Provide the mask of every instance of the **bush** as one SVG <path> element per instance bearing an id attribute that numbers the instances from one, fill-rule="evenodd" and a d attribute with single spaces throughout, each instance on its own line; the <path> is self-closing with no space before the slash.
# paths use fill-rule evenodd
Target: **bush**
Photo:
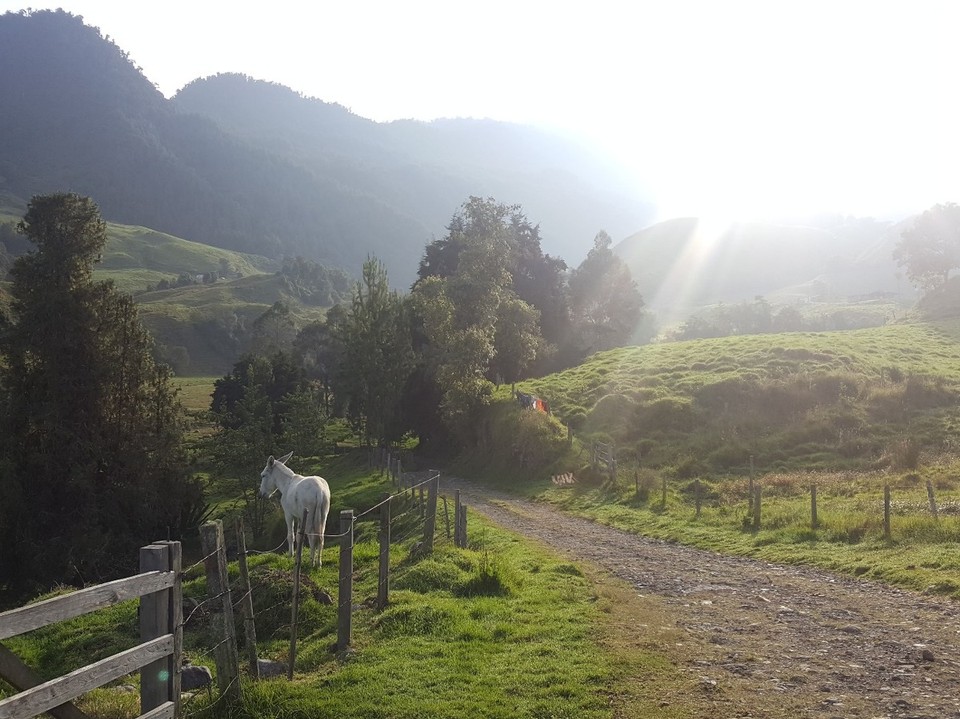
<path id="1" fill-rule="evenodd" d="M 520 468 L 531 468 L 548 465 L 565 452 L 567 446 L 566 429 L 555 417 L 540 412 L 525 410 L 518 412 L 511 443 L 511 451 L 513 458 Z"/>
<path id="2" fill-rule="evenodd" d="M 402 605 L 389 608 L 378 617 L 374 626 L 387 637 L 404 636 L 438 636 L 446 634 L 455 623 L 456 618 L 451 610 L 426 604 L 427 605 Z"/>
<path id="3" fill-rule="evenodd" d="M 918 469 L 921 450 L 919 442 L 912 438 L 906 438 L 893 443 L 888 450 L 889 462 L 891 468 L 898 471 L 914 470 Z"/>
<path id="4" fill-rule="evenodd" d="M 441 562 L 434 559 L 427 559 L 412 567 L 393 581 L 393 586 L 397 589 L 405 589 L 424 594 L 439 590 L 451 590 L 463 580 L 463 571 L 453 564 Z"/>

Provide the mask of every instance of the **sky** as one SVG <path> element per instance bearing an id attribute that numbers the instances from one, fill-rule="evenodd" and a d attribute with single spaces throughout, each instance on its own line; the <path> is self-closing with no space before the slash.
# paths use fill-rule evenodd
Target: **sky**
<path id="1" fill-rule="evenodd" d="M 960 19 L 960 3 L 917 0 L 746 1 L 510 0 L 369 0 L 253 3 L 198 0 L 62 0 L 52 5 L 82 16 L 127 52 L 167 97 L 194 78 L 234 71 L 285 85 L 380 122 L 404 118 L 474 117 L 533 124 L 576 135 L 625 164 L 641 193 L 656 203 L 659 218 L 697 214 L 717 221 L 772 218 L 822 212 L 897 218 L 941 202 L 960 201 L 960 94 L 956 90 L 960 45 L 955 38 Z M 0 12 L 24 8 L 24 4 L 0 0 Z"/>

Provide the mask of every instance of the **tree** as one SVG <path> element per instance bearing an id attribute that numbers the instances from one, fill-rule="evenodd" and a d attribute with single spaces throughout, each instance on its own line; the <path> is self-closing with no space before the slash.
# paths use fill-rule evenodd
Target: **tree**
<path id="1" fill-rule="evenodd" d="M 546 366 L 544 355 L 552 352 L 568 333 L 570 320 L 564 273 L 567 268 L 563 260 L 543 253 L 539 227 L 528 220 L 519 207 L 497 203 L 491 198 L 471 197 L 454 216 L 448 228 L 448 235 L 428 244 L 418 272 L 420 282 L 430 276 L 446 279 L 471 271 L 461 263 L 461 255 L 479 247 L 481 253 L 492 252 L 499 268 L 490 276 L 503 298 L 506 289 L 538 312 L 538 332 L 545 341 L 537 343 L 541 368 Z M 532 366 L 533 357 L 523 368 Z"/>
<path id="2" fill-rule="evenodd" d="M 296 330 L 290 311 L 289 305 L 279 300 L 253 321 L 252 350 L 255 354 L 266 355 L 288 349 L 295 338 Z"/>
<path id="3" fill-rule="evenodd" d="M 518 258 L 539 253 L 539 233 L 527 223 L 517 207 L 500 204 L 491 199 L 471 197 L 451 219 L 446 237 L 429 245 L 420 268 L 420 280 L 415 284 L 412 299 L 423 340 L 424 369 L 431 375 L 442 393 L 441 412 L 450 430 L 465 443 L 472 439 L 471 419 L 479 407 L 488 401 L 492 388 L 489 380 L 500 375 L 506 380 L 520 378 L 542 345 L 538 310 L 518 296 L 514 288 L 514 275 L 520 276 L 525 265 Z"/>
<path id="4" fill-rule="evenodd" d="M 345 333 L 336 329 L 345 326 L 347 311 L 342 305 L 336 305 L 329 309 L 323 321 L 309 323 L 299 331 L 293 345 L 294 354 L 302 369 L 307 380 L 318 382 L 320 385 L 324 410 L 328 413 L 334 412 L 334 398 L 332 393 L 336 375 L 343 360 L 345 349 L 340 339 Z"/>
<path id="5" fill-rule="evenodd" d="M 643 301 L 627 266 L 611 249 L 612 240 L 605 231 L 599 231 L 594 240 L 594 245 L 581 265 L 572 272 L 569 280 L 571 309 L 574 324 L 572 341 L 567 351 L 575 354 L 567 359 L 572 363 L 589 354 L 622 345 L 630 341 L 639 324 L 642 312 Z"/>
<path id="6" fill-rule="evenodd" d="M 406 302 L 390 289 L 386 270 L 379 260 L 368 258 L 362 268 L 362 279 L 356 283 L 349 309 L 331 329 L 344 352 L 333 392 L 346 404 L 346 413 L 364 433 L 366 442 L 385 443 L 398 438 L 390 431 L 400 414 L 399 403 L 406 383 L 413 369 L 413 354 L 409 314 Z"/>
<path id="7" fill-rule="evenodd" d="M 937 205 L 926 211 L 916 220 L 911 228 L 903 232 L 893 254 L 894 258 L 900 266 L 904 267 L 908 277 L 915 286 L 927 290 L 932 290 L 942 286 L 948 280 L 951 271 L 960 266 L 960 206 L 953 203 Z"/>
<path id="8" fill-rule="evenodd" d="M 33 197 L 18 229 L 36 248 L 16 261 L 12 270 L 12 318 L 0 332 L 0 388 L 5 409 L 0 420 L 0 580 L 22 587 L 60 582 L 83 583 L 135 567 L 138 546 L 163 536 L 177 536 L 203 513 L 201 488 L 190 473 L 182 442 L 182 413 L 169 382 L 169 371 L 151 358 L 152 340 L 140 323 L 132 298 L 117 292 L 110 283 L 93 281 L 92 266 L 98 261 L 106 239 L 105 226 L 93 201 L 71 193 Z"/>

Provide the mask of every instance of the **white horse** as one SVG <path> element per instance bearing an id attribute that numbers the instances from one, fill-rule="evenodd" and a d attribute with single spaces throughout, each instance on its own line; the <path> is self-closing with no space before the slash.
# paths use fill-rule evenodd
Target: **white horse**
<path id="1" fill-rule="evenodd" d="M 290 452 L 279 460 L 270 455 L 261 474 L 260 496 L 268 497 L 278 490 L 281 494 L 281 505 L 284 511 L 287 528 L 287 540 L 290 554 L 294 555 L 295 543 L 295 532 L 306 510 L 308 512 L 304 531 L 309 538 L 311 566 L 318 566 L 322 564 L 322 556 L 325 526 L 331 502 L 330 490 L 326 481 L 318 476 L 305 477 L 295 473 L 285 465 L 294 452 Z"/>

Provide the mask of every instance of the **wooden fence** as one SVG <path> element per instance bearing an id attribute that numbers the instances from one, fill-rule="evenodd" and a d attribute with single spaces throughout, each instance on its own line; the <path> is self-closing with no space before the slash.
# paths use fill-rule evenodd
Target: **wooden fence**
<path id="1" fill-rule="evenodd" d="M 0 653 L 0 675 L 19 692 L 0 701 L 0 716 L 4 719 L 25 719 L 49 712 L 59 719 L 79 719 L 85 716 L 70 702 L 84 693 L 137 670 L 141 673 L 141 719 L 173 719 L 179 711 L 182 633 L 181 546 L 179 542 L 159 542 L 141 548 L 139 574 L 0 613 L 0 641 L 52 624 L 68 620 L 140 596 L 140 645 L 43 683 L 9 650 Z"/>
<path id="2" fill-rule="evenodd" d="M 613 444 L 596 441 L 592 444 L 592 458 L 591 463 L 596 470 L 602 468 L 608 472 L 611 481 L 615 481 L 617 474 L 618 468 L 615 448 Z"/>

